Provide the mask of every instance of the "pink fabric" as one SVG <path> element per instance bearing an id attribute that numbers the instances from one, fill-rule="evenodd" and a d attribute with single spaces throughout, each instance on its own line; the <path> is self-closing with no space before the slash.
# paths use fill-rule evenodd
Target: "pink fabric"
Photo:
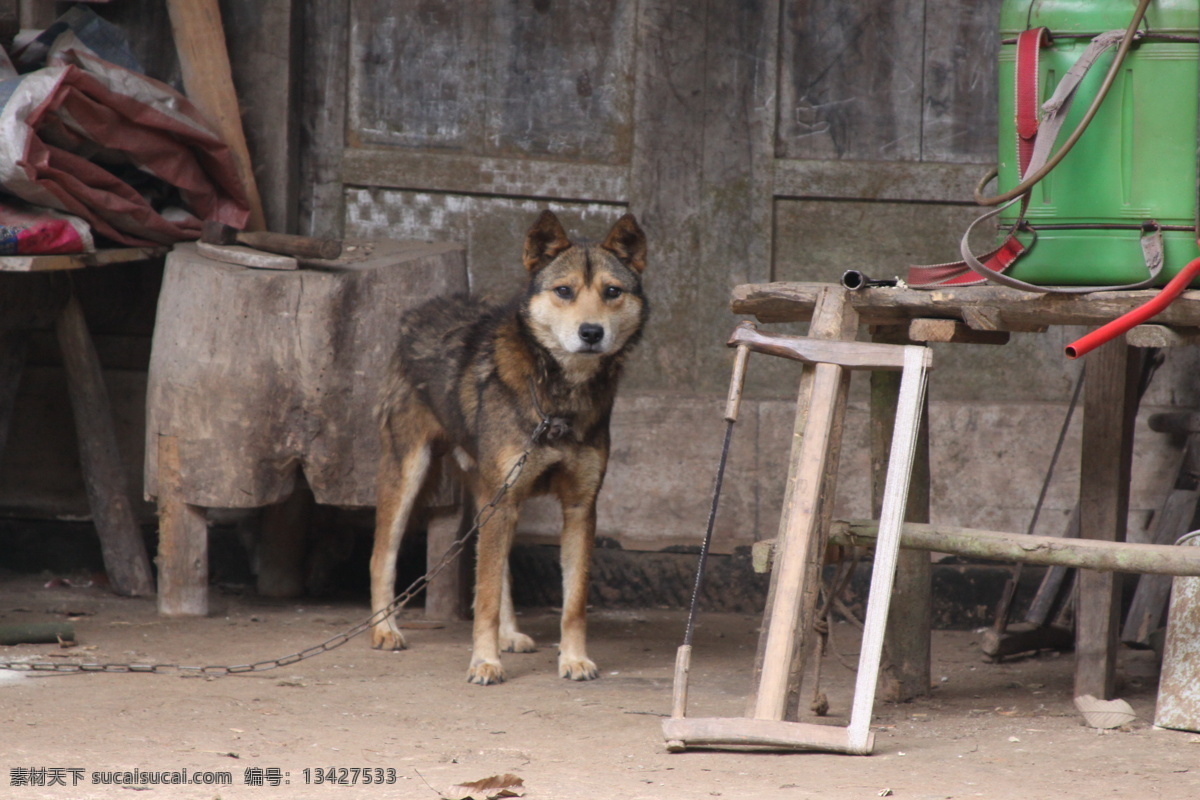
<path id="1" fill-rule="evenodd" d="M 249 216 L 248 203 L 229 148 L 212 132 L 194 105 L 170 87 L 79 50 L 67 50 L 56 57 L 54 64 L 25 77 L 0 112 L 0 136 L 9 143 L 0 145 L 0 180 L 6 190 L 34 204 L 47 206 L 81 217 L 100 234 L 124 245 L 143 246 L 198 238 L 203 221 L 210 218 L 241 229 Z M 126 162 L 178 189 L 185 208 L 164 217 L 139 192 L 101 164 Z"/>

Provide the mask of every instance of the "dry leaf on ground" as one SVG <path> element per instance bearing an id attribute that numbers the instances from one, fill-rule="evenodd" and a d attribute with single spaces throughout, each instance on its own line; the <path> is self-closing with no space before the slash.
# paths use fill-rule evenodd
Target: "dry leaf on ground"
<path id="1" fill-rule="evenodd" d="M 1091 695 L 1077 696 L 1074 701 L 1077 709 L 1083 714 L 1085 721 L 1090 727 L 1106 729 L 1116 728 L 1133 722 L 1136 716 L 1131 706 L 1126 701 L 1119 699 L 1108 701 L 1098 699 Z"/>
<path id="2" fill-rule="evenodd" d="M 510 773 L 506 773 L 502 775 L 496 775 L 468 783 L 457 784 L 443 795 L 444 800 L 496 800 L 500 798 L 524 797 L 523 779 Z"/>

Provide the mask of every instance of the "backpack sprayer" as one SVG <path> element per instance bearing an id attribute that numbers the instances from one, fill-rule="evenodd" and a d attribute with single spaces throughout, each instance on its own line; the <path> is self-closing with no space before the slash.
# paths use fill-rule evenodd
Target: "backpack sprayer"
<path id="1" fill-rule="evenodd" d="M 1153 301 L 1067 347 L 1068 356 L 1077 357 L 1159 312 L 1200 273 L 1200 249 L 1197 245 L 1197 103 L 1200 92 L 1200 1 L 1184 0 L 1140 0 L 1130 16 L 1130 0 L 1004 0 L 1000 21 L 1002 41 L 999 59 L 999 148 L 997 169 L 985 177 L 974 194 L 981 205 L 995 207 L 971 224 L 961 242 L 962 262 L 909 269 L 908 283 L 918 289 L 991 283 L 1027 291 L 1069 293 L 1166 287 Z M 968 242 L 978 224 L 996 218 L 1002 223 L 999 247 L 976 257 Z M 997 177 L 998 195 L 987 197 L 983 191 Z M 1063 131 L 1071 131 L 1061 145 L 1057 143 Z"/>

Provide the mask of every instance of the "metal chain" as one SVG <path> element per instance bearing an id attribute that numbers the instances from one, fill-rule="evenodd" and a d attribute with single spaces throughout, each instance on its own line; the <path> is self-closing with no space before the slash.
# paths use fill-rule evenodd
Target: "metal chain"
<path id="1" fill-rule="evenodd" d="M 191 666 L 174 664 L 110 664 L 88 663 L 22 662 L 0 662 L 0 670 L 63 673 L 142 673 L 165 674 L 182 673 L 198 675 L 224 675 L 263 672 L 294 664 L 338 648 L 402 608 L 422 589 L 456 559 L 479 529 L 491 519 L 499 503 L 518 479 L 534 447 L 551 425 L 551 419 L 543 414 L 542 419 L 529 438 L 526 449 L 514 464 L 494 497 L 478 511 L 469 530 L 451 544 L 437 564 L 411 584 L 385 607 L 354 626 L 324 641 L 283 657 L 238 665 Z"/>

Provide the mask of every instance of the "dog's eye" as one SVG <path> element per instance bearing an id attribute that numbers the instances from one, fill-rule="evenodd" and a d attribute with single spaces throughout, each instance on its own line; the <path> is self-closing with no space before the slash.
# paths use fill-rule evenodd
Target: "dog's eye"
<path id="1" fill-rule="evenodd" d="M 623 289 L 618 286 L 609 286 L 604 289 L 604 297 L 607 299 L 614 299 L 618 297 L 623 293 Z"/>
<path id="2" fill-rule="evenodd" d="M 572 289 L 568 286 L 561 286 L 555 287 L 553 291 L 560 298 L 566 300 L 570 300 L 573 295 Z"/>

